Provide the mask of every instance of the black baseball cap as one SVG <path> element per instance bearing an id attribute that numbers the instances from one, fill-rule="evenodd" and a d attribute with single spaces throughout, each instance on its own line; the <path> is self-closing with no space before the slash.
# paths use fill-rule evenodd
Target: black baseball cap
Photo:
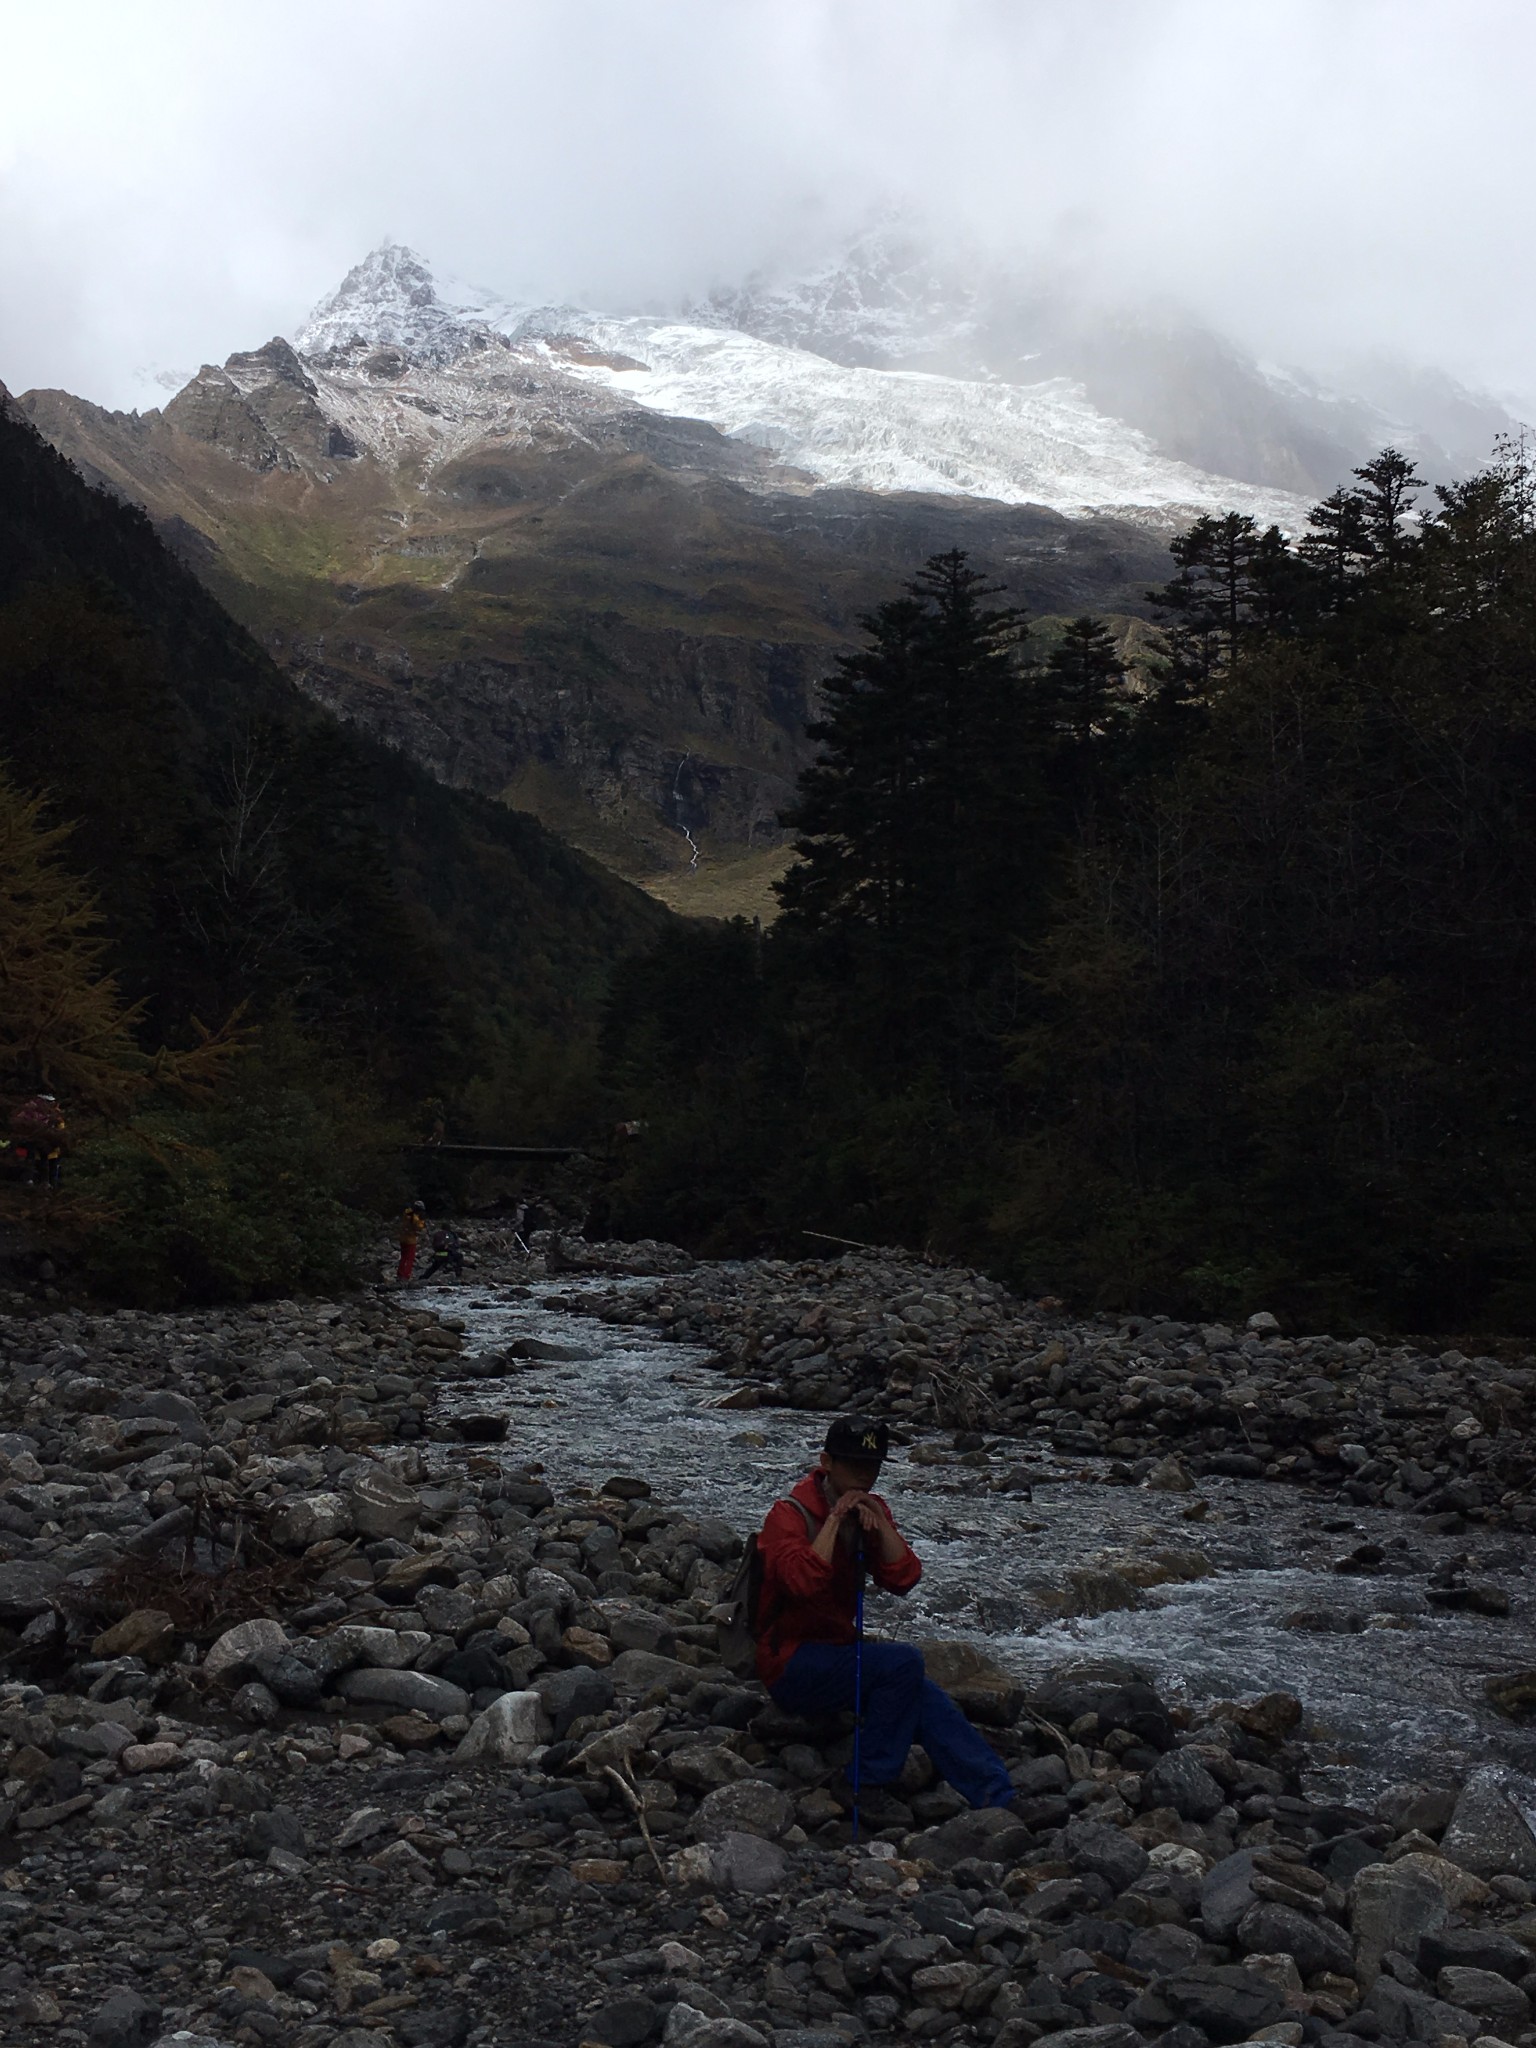
<path id="1" fill-rule="evenodd" d="M 823 1448 L 828 1455 L 852 1463 L 884 1463 L 889 1451 L 890 1433 L 888 1425 L 880 1419 L 857 1415 L 838 1418 L 830 1425 Z"/>

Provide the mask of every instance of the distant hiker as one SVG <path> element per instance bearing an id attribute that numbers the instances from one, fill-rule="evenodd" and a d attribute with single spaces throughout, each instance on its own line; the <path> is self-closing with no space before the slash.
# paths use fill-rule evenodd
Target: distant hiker
<path id="1" fill-rule="evenodd" d="M 864 1787 L 889 1786 L 899 1777 L 913 1743 L 921 1743 L 938 1773 L 975 1807 L 1007 1807 L 1016 1795 L 1003 1762 L 946 1693 L 926 1677 L 922 1652 L 907 1644 L 856 1640 L 855 1618 L 863 1570 L 882 1591 L 904 1595 L 920 1580 L 922 1564 L 898 1531 L 886 1503 L 872 1491 L 889 1448 L 889 1428 L 882 1421 L 844 1416 L 831 1424 L 818 1465 L 770 1510 L 757 1541 L 762 1577 L 756 1608 L 757 1672 L 779 1706 L 796 1715 L 828 1714 L 854 1708 L 857 1677 L 862 1693 L 861 1781 Z"/>
<path id="2" fill-rule="evenodd" d="M 460 1238 L 455 1231 L 441 1226 L 433 1232 L 429 1240 L 432 1256 L 421 1277 L 422 1284 L 428 1283 L 443 1266 L 451 1266 L 455 1278 L 463 1278 L 464 1261 Z"/>
<path id="3" fill-rule="evenodd" d="M 56 1096 L 48 1092 L 40 1092 L 13 1110 L 10 1123 L 13 1153 L 26 1169 L 27 1178 L 34 1184 L 57 1188 L 61 1181 L 66 1122 Z"/>
<path id="4" fill-rule="evenodd" d="M 412 1278 L 420 1238 L 426 1226 L 426 1212 L 420 1199 L 409 1202 L 401 1217 L 398 1234 L 400 1255 L 396 1278 L 403 1284 Z"/>

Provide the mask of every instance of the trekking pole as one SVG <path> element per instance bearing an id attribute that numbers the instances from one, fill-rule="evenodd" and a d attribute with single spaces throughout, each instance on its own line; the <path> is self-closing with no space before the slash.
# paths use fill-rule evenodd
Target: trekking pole
<path id="1" fill-rule="evenodd" d="M 864 1532 L 860 1525 L 857 1538 L 856 1569 L 854 1707 L 855 1719 L 852 1785 L 853 1793 L 852 1824 L 852 1840 L 855 1845 L 859 1842 L 863 1720 L 862 1671 L 864 1636 L 864 1605 L 865 1551 Z"/>

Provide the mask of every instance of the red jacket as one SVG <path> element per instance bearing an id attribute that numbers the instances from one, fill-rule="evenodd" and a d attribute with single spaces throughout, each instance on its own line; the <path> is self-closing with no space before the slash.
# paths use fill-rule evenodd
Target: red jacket
<path id="1" fill-rule="evenodd" d="M 763 1572 L 758 1614 L 757 1675 L 770 1687 L 778 1681 L 801 1642 L 853 1643 L 857 1582 L 857 1550 L 852 1525 L 845 1526 L 831 1564 L 823 1561 L 811 1549 L 829 1511 L 819 1470 L 797 1483 L 791 1497 L 809 1510 L 813 1523 L 783 1499 L 770 1510 L 758 1540 Z M 879 1588 L 898 1595 L 909 1591 L 921 1577 L 921 1564 L 911 1548 L 904 1545 L 903 1556 L 888 1564 L 871 1547 L 866 1553 L 868 1577 Z"/>

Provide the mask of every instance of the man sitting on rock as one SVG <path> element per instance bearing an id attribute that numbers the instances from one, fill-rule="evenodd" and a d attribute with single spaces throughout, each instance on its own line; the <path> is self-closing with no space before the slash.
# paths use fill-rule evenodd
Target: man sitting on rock
<path id="1" fill-rule="evenodd" d="M 799 1715 L 831 1714 L 855 1707 L 856 1603 L 861 1573 L 866 1569 L 875 1586 L 895 1594 L 906 1594 L 921 1578 L 921 1563 L 896 1528 L 886 1503 L 872 1492 L 889 1446 L 889 1427 L 879 1420 L 847 1416 L 832 1422 L 818 1466 L 769 1512 L 758 1540 L 763 1574 L 757 1609 L 757 1671 L 779 1707 Z M 921 1743 L 938 1773 L 975 1807 L 1007 1807 L 1015 1792 L 1000 1758 L 946 1693 L 926 1677 L 922 1652 L 907 1644 L 865 1641 L 862 1648 L 862 1705 L 861 1778 L 863 1786 L 889 1786 L 899 1777 L 913 1742 Z"/>

